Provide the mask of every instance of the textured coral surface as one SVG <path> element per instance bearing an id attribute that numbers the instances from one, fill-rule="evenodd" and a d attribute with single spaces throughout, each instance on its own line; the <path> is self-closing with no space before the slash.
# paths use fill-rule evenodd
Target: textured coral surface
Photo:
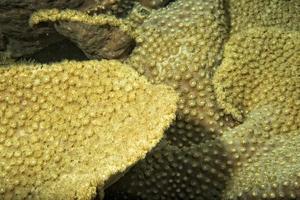
<path id="1" fill-rule="evenodd" d="M 217 107 L 211 81 L 211 77 L 214 70 L 221 58 L 222 46 L 227 35 L 227 28 L 224 9 L 222 1 L 218 0 L 201 1 L 197 0 L 178 0 L 165 8 L 152 12 L 142 25 L 138 27 L 136 31 L 137 37 L 137 46 L 133 51 L 129 58 L 126 62 L 132 66 L 139 72 L 144 75 L 153 83 L 165 83 L 176 89 L 180 95 L 178 114 L 181 117 L 197 121 L 212 131 L 220 132 L 227 127 L 233 125 L 231 118 L 227 116 Z"/>
<path id="2" fill-rule="evenodd" d="M 101 189 L 109 178 L 116 173 L 120 173 L 140 159 L 161 139 L 164 130 L 174 117 L 177 96 L 171 88 L 164 86 L 152 86 L 132 69 L 117 61 L 90 61 L 82 62 L 66 61 L 45 66 L 34 65 L 26 66 L 19 65 L 0 69 L 0 114 L 1 118 L 0 129 L 0 177 L 0 199 L 90 199 L 96 195 L 96 188 Z"/>
<path id="3" fill-rule="evenodd" d="M 300 93 L 299 89 L 300 83 L 299 32 L 295 20 L 299 15 L 296 8 L 286 9 L 294 1 L 278 2 L 280 6 L 274 0 L 270 4 L 277 5 L 268 16 L 266 13 L 268 2 L 264 5 L 241 1 L 246 5 L 234 7 L 235 2 L 220 1 L 217 7 L 215 1 L 178 1 L 166 8 L 152 13 L 138 29 L 137 47 L 127 61 L 141 73 L 146 75 L 153 83 L 167 83 L 180 92 L 180 98 L 178 114 L 179 119 L 167 130 L 166 143 L 151 152 L 119 181 L 109 189 L 108 197 L 135 199 L 294 199 L 299 197 L 299 183 L 300 161 L 298 157 L 299 148 L 300 114 L 299 107 Z M 211 118 L 210 113 L 222 116 L 228 114 L 241 123 L 224 131 L 218 123 L 219 117 Z M 197 92 L 185 82 L 195 80 L 195 76 L 201 82 L 194 82 L 194 87 L 202 89 Z M 228 12 L 232 15 L 230 20 L 224 16 L 223 24 L 219 14 Z M 199 119 L 190 108 L 198 109 L 197 113 L 203 117 Z M 202 73 L 188 72 L 194 66 Z M 194 159 L 186 152 L 202 155 Z M 222 37 L 218 36 L 218 28 L 223 27 Z M 211 134 L 212 129 L 222 133 L 218 135 Z M 205 20 L 208 16 L 213 16 L 213 21 Z M 219 52 L 222 58 L 218 58 L 213 52 Z M 189 26 L 195 18 L 200 20 Z M 223 42 L 217 43 L 216 38 L 220 40 L 223 36 Z M 189 98 L 189 104 L 184 103 L 185 98 Z M 223 124 L 228 128 L 228 119 Z M 264 14 L 263 20 L 257 13 Z M 283 20 L 279 17 L 285 11 Z M 201 99 L 193 104 L 193 99 Z M 245 13 L 249 18 L 242 18 Z M 248 13 L 242 10 L 248 8 Z M 205 22 L 210 24 L 201 26 Z M 195 39 L 195 43 L 188 43 Z M 210 140 L 208 135 L 214 136 Z M 253 26 L 258 28 L 248 29 Z"/>
<path id="4" fill-rule="evenodd" d="M 233 32 L 241 31 L 248 28 L 255 27 L 279 27 L 283 28 L 287 30 L 295 30 L 300 31 L 300 11 L 300 1 L 294 0 L 238 0 L 240 1 L 232 0 L 224 0 L 228 6 L 231 30 Z"/>
<path id="5" fill-rule="evenodd" d="M 299 55 L 300 49 L 300 33 L 295 31 L 284 31 L 278 28 L 254 28 L 233 35 L 225 46 L 224 59 L 221 65 L 217 70 L 214 77 L 217 97 L 220 106 L 237 118 L 244 118 L 244 122 L 222 136 L 223 142 L 235 161 L 232 174 L 232 178 L 228 184 L 225 195 L 232 198 L 240 196 L 244 199 L 261 198 L 286 198 L 299 197 L 300 181 L 300 161 L 299 157 L 300 147 L 300 59 Z"/>
<path id="6" fill-rule="evenodd" d="M 139 75 L 144 77 L 153 84 L 165 84 L 174 89 L 179 95 L 176 119 L 166 131 L 163 139 L 121 178 L 105 190 L 106 199 L 177 200 L 185 199 L 218 200 L 240 199 L 247 200 L 276 199 L 281 200 L 300 199 L 300 48 L 299 22 L 300 18 L 300 0 L 174 0 L 170 1 L 158 0 L 140 0 L 138 5 L 137 1 L 123 0 L 100 0 L 95 4 L 91 3 L 85 12 L 66 9 L 52 9 L 39 11 L 32 16 L 30 24 L 38 27 L 45 22 L 52 22 L 59 32 L 74 41 L 91 58 L 103 58 L 104 53 L 121 53 L 126 50 L 121 58 L 121 62 L 136 70 Z M 117 40 L 123 36 L 135 42 L 135 48 L 128 51 L 125 40 Z M 121 37 L 115 37 L 105 29 L 119 31 Z M 102 35 L 111 36 L 111 43 L 103 43 Z M 6 45 L 6 41 L 1 41 L 0 48 Z"/>

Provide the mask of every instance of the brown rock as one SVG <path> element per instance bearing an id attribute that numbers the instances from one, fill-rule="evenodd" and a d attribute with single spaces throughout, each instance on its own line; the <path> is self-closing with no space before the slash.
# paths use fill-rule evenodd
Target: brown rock
<path id="1" fill-rule="evenodd" d="M 51 8 L 57 8 L 61 9 L 70 8 L 74 9 L 84 5 L 85 1 L 86 2 L 90 0 L 56 0 L 52 1 L 44 0 L 0 0 L 0 31 L 2 38 L 6 37 L 7 45 L 3 45 L 5 40 L 0 39 L 0 51 L 6 51 L 6 53 L 12 57 L 19 57 L 23 55 L 27 55 L 35 52 L 50 44 L 61 40 L 61 38 L 52 27 L 48 26 L 44 26 L 34 29 L 30 28 L 28 24 L 28 20 L 31 14 L 35 11 L 40 9 Z"/>
<path id="2" fill-rule="evenodd" d="M 151 8 L 157 8 L 165 6 L 165 5 L 171 1 L 172 0 L 139 0 L 140 3 L 144 6 Z"/>
<path id="3" fill-rule="evenodd" d="M 98 26 L 79 23 L 73 22 L 63 22 L 56 26 L 57 31 L 63 35 L 67 36 L 70 40 L 76 43 L 79 48 L 83 51 L 88 58 L 93 59 L 103 59 L 101 58 L 110 59 L 117 59 L 126 57 L 130 53 L 134 46 L 134 42 L 132 38 L 117 28 L 108 26 Z"/>

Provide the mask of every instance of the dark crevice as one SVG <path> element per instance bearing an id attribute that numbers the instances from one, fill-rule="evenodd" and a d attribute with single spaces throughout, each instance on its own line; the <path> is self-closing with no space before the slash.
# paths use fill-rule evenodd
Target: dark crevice
<path id="1" fill-rule="evenodd" d="M 223 2 L 225 14 L 226 18 L 225 16 L 225 21 L 228 29 L 228 33 L 230 33 L 232 29 L 231 23 L 231 19 L 230 10 L 229 0 L 224 0 Z M 228 36 L 227 40 L 229 38 Z"/>
<path id="2" fill-rule="evenodd" d="M 32 60 L 41 63 L 45 63 L 58 62 L 66 59 L 71 60 L 77 60 L 79 61 L 88 59 L 82 51 L 73 43 L 67 39 L 65 39 L 57 43 L 55 43 L 35 53 L 21 57 L 17 60 Z"/>

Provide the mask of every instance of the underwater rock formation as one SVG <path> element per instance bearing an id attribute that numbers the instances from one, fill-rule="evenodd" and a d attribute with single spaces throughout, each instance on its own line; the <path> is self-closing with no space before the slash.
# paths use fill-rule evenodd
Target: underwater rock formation
<path id="1" fill-rule="evenodd" d="M 54 0 L 56 1 L 41 0 L 37 1 L 33 0 L 2 0 L 0 3 L 0 35 L 2 34 L 2 38 L 0 37 L 1 44 L 5 39 L 6 43 L 5 48 L 1 49 L 0 52 L 2 51 L 9 56 L 15 57 L 19 57 L 25 55 L 33 53 L 51 44 L 61 40 L 62 38 L 52 27 L 46 26 L 33 29 L 29 26 L 28 21 L 29 18 L 32 13 L 40 9 L 51 8 L 55 8 L 64 9 L 69 8 L 76 9 L 80 7 L 86 0 Z"/>
<path id="2" fill-rule="evenodd" d="M 128 167 L 144 157 L 146 153 L 158 143 L 163 136 L 163 132 L 175 116 L 177 95 L 170 87 L 159 85 L 152 85 L 131 68 L 117 61 L 87 61 L 81 62 L 66 61 L 49 65 L 22 64 L 0 69 L 0 118 L 0 199 L 91 199 L 96 196 L 96 192 L 100 193 L 110 184 Z"/>
<path id="3" fill-rule="evenodd" d="M 56 25 L 56 30 L 61 34 L 68 37 L 72 41 L 77 44 L 78 47 L 83 50 L 86 56 L 90 59 L 120 59 L 128 56 L 131 52 L 134 46 L 134 42 L 133 39 L 122 31 L 115 27 L 105 26 L 96 26 L 84 24 L 73 22 L 62 22 L 58 25 Z"/>
<path id="4" fill-rule="evenodd" d="M 73 10 L 67 10 L 61 11 L 57 9 L 49 9 L 47 10 L 42 10 L 35 13 L 31 16 L 29 23 L 32 27 L 46 21 L 59 23 L 55 25 L 58 32 L 68 37 L 80 47 L 86 55 L 90 58 L 99 58 L 97 59 L 106 58 L 121 58 L 127 56 L 131 51 L 134 45 L 133 39 L 128 35 L 123 32 L 127 32 L 127 26 L 124 25 L 122 30 L 111 26 L 121 25 L 117 17 L 113 16 L 107 16 L 103 15 L 97 16 L 91 16 L 84 12 Z"/>
<path id="5" fill-rule="evenodd" d="M 69 37 L 74 42 L 83 50 L 87 49 L 85 46 L 93 45 L 86 53 L 87 57 L 100 59 L 103 58 L 111 59 L 124 57 L 131 50 L 134 43 L 132 39 L 117 28 L 105 26 L 105 27 L 84 26 L 74 23 L 61 23 L 56 28 L 59 33 L 58 35 L 53 26 L 45 25 L 33 28 L 28 25 L 28 19 L 33 12 L 42 9 L 52 9 L 54 8 L 63 10 L 68 8 L 82 11 L 91 16 L 98 14 L 108 14 L 110 13 L 120 17 L 127 15 L 134 5 L 134 1 L 130 0 L 124 1 L 108 1 L 104 0 L 100 1 L 94 0 L 76 0 L 68 1 L 64 0 L 46 1 L 40 1 L 37 3 L 31 0 L 23 1 L 16 0 L 12 1 L 0 1 L 0 51 L 10 57 L 18 58 L 19 57 L 32 54 L 46 47 L 51 44 L 55 43 L 64 39 L 60 34 L 65 35 Z M 86 43 L 89 41 L 89 45 Z"/>
<path id="6" fill-rule="evenodd" d="M 151 8 L 159 8 L 164 6 L 168 4 L 171 0 L 139 0 L 140 3 L 144 6 Z"/>

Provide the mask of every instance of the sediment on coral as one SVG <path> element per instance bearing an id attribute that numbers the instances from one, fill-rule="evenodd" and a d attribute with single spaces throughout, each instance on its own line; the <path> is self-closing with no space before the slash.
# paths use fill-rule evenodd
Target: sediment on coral
<path id="1" fill-rule="evenodd" d="M 0 121 L 0 199 L 91 199 L 96 196 L 96 190 L 103 194 L 103 189 L 113 182 L 110 176 L 121 173 L 140 159 L 144 158 L 145 154 L 161 140 L 164 131 L 175 116 L 177 95 L 170 87 L 159 85 L 152 85 L 131 68 L 117 61 L 102 61 L 88 61 L 82 62 L 66 61 L 49 65 L 34 64 L 15 64 L 5 68 L 0 68 Z"/>

